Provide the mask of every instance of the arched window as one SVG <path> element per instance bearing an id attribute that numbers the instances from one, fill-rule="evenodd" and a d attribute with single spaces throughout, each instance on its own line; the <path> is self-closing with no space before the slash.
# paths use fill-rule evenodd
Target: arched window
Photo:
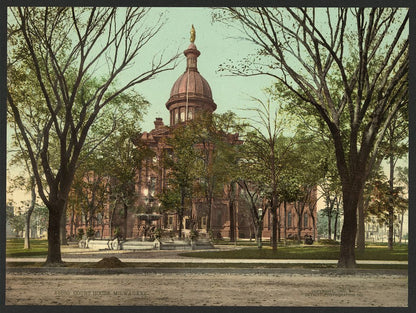
<path id="1" fill-rule="evenodd" d="M 304 228 L 307 228 L 308 226 L 308 215 L 306 212 L 304 215 Z"/>
<path id="2" fill-rule="evenodd" d="M 288 227 L 292 227 L 292 212 L 288 212 L 287 219 L 287 225 Z"/>

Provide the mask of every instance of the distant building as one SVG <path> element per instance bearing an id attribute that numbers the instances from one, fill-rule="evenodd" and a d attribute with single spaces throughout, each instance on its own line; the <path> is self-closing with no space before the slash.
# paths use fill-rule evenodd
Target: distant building
<path id="1" fill-rule="evenodd" d="M 208 217 L 204 209 L 204 199 L 194 199 L 192 204 L 182 221 L 178 221 L 178 215 L 173 211 L 159 214 L 160 203 L 156 196 L 167 186 L 167 177 L 168 169 L 162 167 L 160 160 L 163 153 L 171 149 L 166 143 L 167 137 L 171 136 L 173 128 L 194 119 L 203 112 L 211 114 L 216 110 L 217 106 L 213 99 L 212 92 L 209 84 L 198 71 L 197 60 L 200 52 L 194 43 L 194 37 L 192 37 L 190 45 L 184 52 L 187 62 L 186 68 L 172 86 L 166 106 L 170 113 L 169 126 L 165 125 L 162 118 L 157 117 L 154 122 L 154 129 L 138 135 L 137 142 L 151 149 L 154 153 L 154 157 L 146 160 L 138 168 L 136 188 L 138 195 L 138 205 L 147 209 L 141 214 L 130 213 L 127 224 L 127 238 L 139 238 L 145 234 L 149 227 L 160 228 L 176 232 L 180 222 L 183 226 L 183 232 L 185 236 L 190 234 L 192 223 L 202 236 L 207 236 L 207 221 Z M 211 227 L 213 238 L 228 238 L 232 230 L 237 238 L 254 238 L 254 230 L 251 217 L 246 204 L 240 198 L 235 205 L 234 216 L 230 218 L 229 201 L 225 190 L 223 196 L 215 198 L 211 215 Z M 284 216 L 283 204 L 280 213 L 280 234 L 283 239 L 283 227 L 286 223 L 286 237 L 291 238 L 296 238 L 298 231 L 298 217 L 292 204 L 287 204 L 286 216 Z M 301 237 L 308 235 L 316 236 L 316 209 L 311 211 L 307 205 L 301 217 Z M 263 235 L 266 238 L 271 236 L 271 221 L 270 210 L 267 210 L 264 219 L 264 226 Z M 109 226 L 96 223 L 94 228 L 100 236 L 109 237 Z M 228 134 L 227 139 L 238 144 L 242 143 L 237 134 Z M 316 202 L 316 187 L 312 192 L 312 200 Z M 80 222 L 78 227 L 83 227 L 82 218 L 77 218 Z M 234 221 L 234 225 L 230 224 Z"/>

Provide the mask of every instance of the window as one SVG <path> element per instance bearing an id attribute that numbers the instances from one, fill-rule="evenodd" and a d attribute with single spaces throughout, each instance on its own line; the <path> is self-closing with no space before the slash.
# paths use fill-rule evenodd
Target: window
<path id="1" fill-rule="evenodd" d="M 207 221 L 207 217 L 202 217 L 201 220 L 201 228 L 206 228 Z"/>
<path id="2" fill-rule="evenodd" d="M 193 118 L 193 111 L 190 109 L 189 108 L 188 115 L 188 120 L 194 119 Z"/>
<path id="3" fill-rule="evenodd" d="M 183 122 L 185 121 L 185 112 L 183 108 L 180 113 L 180 121 Z"/>
<path id="4" fill-rule="evenodd" d="M 174 124 L 178 123 L 179 121 L 179 114 L 178 110 L 175 110 Z"/>
<path id="5" fill-rule="evenodd" d="M 287 225 L 288 227 L 292 227 L 292 212 L 288 212 L 287 219 Z"/>
<path id="6" fill-rule="evenodd" d="M 308 215 L 306 212 L 304 215 L 304 228 L 307 228 L 308 226 Z"/>
<path id="7" fill-rule="evenodd" d="M 169 216 L 168 219 L 168 228 L 173 228 L 173 216 Z"/>

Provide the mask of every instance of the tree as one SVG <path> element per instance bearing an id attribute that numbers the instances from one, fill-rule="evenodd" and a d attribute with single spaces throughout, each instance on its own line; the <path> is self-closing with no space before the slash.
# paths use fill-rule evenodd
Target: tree
<path id="1" fill-rule="evenodd" d="M 23 185 L 26 190 L 30 191 L 31 199 L 26 211 L 24 214 L 25 218 L 25 232 L 24 245 L 24 249 L 30 249 L 30 240 L 31 218 L 35 208 L 36 202 L 36 185 L 34 176 L 32 175 L 29 179 L 25 179 L 25 177 L 21 176 L 15 177 L 12 182 L 11 189 L 17 188 L 21 189 Z M 29 165 L 24 160 L 20 159 L 18 160 L 26 164 L 24 165 Z M 30 168 L 26 167 L 26 170 L 30 171 Z"/>
<path id="2" fill-rule="evenodd" d="M 262 248 L 263 219 L 267 211 L 264 205 L 265 193 L 267 182 L 267 177 L 265 177 L 265 172 L 261 163 L 256 156 L 258 151 L 258 144 L 254 137 L 252 139 L 252 132 L 248 132 L 245 136 L 245 140 L 242 146 L 238 169 L 238 184 L 241 190 L 240 197 L 247 202 L 249 214 L 254 230 L 255 237 L 259 248 Z M 259 211 L 260 207 L 262 209 L 261 214 Z"/>
<path id="3" fill-rule="evenodd" d="M 399 242 L 400 244 L 403 236 L 403 228 L 404 216 L 406 212 L 408 209 L 408 195 L 407 197 L 408 191 L 409 182 L 408 173 L 408 168 L 406 167 L 397 167 L 398 176 L 398 180 L 399 186 L 402 186 L 403 198 L 407 199 L 406 200 L 405 205 L 402 206 L 400 212 L 400 223 L 399 238 Z"/>
<path id="4" fill-rule="evenodd" d="M 26 227 L 24 245 L 24 249 L 30 249 L 30 237 L 31 219 L 36 203 L 36 179 L 30 164 L 30 160 L 23 138 L 18 130 L 18 126 L 12 114 L 7 114 L 7 122 L 14 131 L 11 137 L 11 146 L 14 150 L 8 151 L 13 153 L 9 162 L 9 166 L 22 166 L 25 172 L 13 179 L 12 185 L 12 189 L 24 189 L 30 192 L 30 202 L 26 214 Z M 40 114 L 30 107 L 21 113 L 28 122 L 27 127 L 31 129 L 33 135 L 31 139 L 33 143 L 32 148 L 35 161 L 39 163 L 40 158 L 41 146 L 43 138 L 41 126 L 45 121 Z M 30 98 L 33 103 L 38 103 L 42 101 L 40 89 L 36 87 L 36 78 L 25 73 L 21 73 L 18 77 L 22 82 L 18 90 L 14 90 L 14 94 L 16 101 L 23 102 Z"/>
<path id="5" fill-rule="evenodd" d="M 10 50 L 8 57 L 7 101 L 27 149 L 40 197 L 49 210 L 48 249 L 47 264 L 62 263 L 60 247 L 60 223 L 71 187 L 78 160 L 91 128 L 101 117 L 100 112 L 109 102 L 159 73 L 173 68 L 177 55 L 166 60 L 162 56 L 154 58 L 150 63 L 150 67 L 141 69 L 136 63 L 133 79 L 127 79 L 126 71 L 140 55 L 142 49 L 158 32 L 162 26 L 159 19 L 151 27 L 145 24 L 148 8 L 78 8 L 56 7 L 52 8 L 22 7 L 10 8 L 9 40 Z M 42 128 L 43 138 L 40 155 L 40 164 L 36 162 L 32 139 L 33 134 L 23 112 L 32 107 L 46 118 Z M 36 76 L 36 83 L 41 91 L 42 102 L 34 104 L 28 100 L 21 102 L 12 91 L 20 89 L 22 81 L 18 76 L 22 73 Z M 90 95 L 85 93 L 82 87 L 93 78 L 98 67 L 103 70 L 99 84 Z M 123 74 L 126 82 L 117 84 L 115 80 Z M 52 163 L 54 157 L 56 168 Z"/>
<path id="6" fill-rule="evenodd" d="M 265 103 L 259 99 L 254 99 L 259 106 L 251 110 L 256 113 L 258 119 L 253 119 L 252 124 L 248 126 L 253 130 L 246 135 L 245 144 L 249 147 L 246 151 L 244 158 L 253 169 L 257 171 L 257 177 L 263 176 L 264 182 L 262 187 L 265 188 L 263 191 L 268 200 L 270 207 L 272 219 L 272 230 L 271 243 L 273 250 L 277 250 L 278 230 L 278 210 L 282 201 L 279 192 L 280 175 L 289 159 L 289 152 L 293 145 L 293 141 L 289 138 L 285 137 L 283 133 L 285 126 L 282 119 L 279 119 L 279 107 L 272 109 L 270 100 Z"/>
<path id="7" fill-rule="evenodd" d="M 328 160 L 326 146 L 320 137 L 309 131 L 305 131 L 303 125 L 299 125 L 294 139 L 295 145 L 292 152 L 291 161 L 289 165 L 289 170 L 292 174 L 293 179 L 295 184 L 292 188 L 294 187 L 294 196 L 295 203 L 294 207 L 298 217 L 298 241 L 302 240 L 300 235 L 305 214 L 309 214 L 312 220 L 313 228 L 315 230 L 316 222 L 315 217 L 316 205 L 318 200 L 317 193 L 317 186 L 324 181 L 328 170 Z M 316 236 L 314 231 L 313 236 Z"/>
<path id="8" fill-rule="evenodd" d="M 182 218 L 187 211 L 191 213 L 191 227 L 195 226 L 201 214 L 207 215 L 207 231 L 211 231 L 211 214 L 214 198 L 218 195 L 224 196 L 224 190 L 229 204 L 230 217 L 234 216 L 236 196 L 235 183 L 237 161 L 238 155 L 237 150 L 240 143 L 237 131 L 241 129 L 236 120 L 235 113 L 227 112 L 223 114 L 213 114 L 202 112 L 196 118 L 174 127 L 166 143 L 168 148 L 163 155 L 163 161 L 164 167 L 168 168 L 168 182 L 169 188 L 165 188 L 159 197 L 165 209 L 175 209 L 180 222 L 180 234 L 182 229 Z M 196 207 L 195 216 L 190 207 L 194 200 L 200 201 Z M 186 210 L 186 202 L 190 208 Z M 234 234 L 234 230 L 230 229 L 230 233 Z"/>
<path id="9" fill-rule="evenodd" d="M 20 232 L 23 232 L 25 228 L 25 214 L 20 213 L 20 212 L 16 214 L 14 211 L 14 206 L 12 202 L 9 202 L 6 206 L 6 218 L 12 230 L 16 233 L 16 237 L 18 237 Z"/>
<path id="10" fill-rule="evenodd" d="M 243 127 L 237 123 L 235 114 L 231 112 L 227 112 L 223 114 L 212 114 L 204 112 L 195 119 L 189 122 L 187 126 L 191 132 L 194 139 L 195 149 L 197 157 L 196 164 L 196 174 L 199 180 L 198 189 L 196 193 L 198 197 L 203 197 L 207 215 L 207 232 L 211 231 L 212 217 L 212 208 L 215 204 L 214 202 L 215 196 L 224 196 L 224 187 L 234 183 L 238 156 L 237 149 L 241 143 L 238 133 Z M 230 192 L 226 196 L 231 196 Z"/>
<path id="11" fill-rule="evenodd" d="M 250 215 L 252 223 L 254 227 L 255 233 L 255 237 L 257 242 L 258 248 L 262 248 L 262 241 L 263 223 L 264 217 L 267 211 L 265 208 L 261 190 L 252 177 L 247 180 L 241 179 L 238 183 L 242 191 L 242 197 L 248 202 Z M 261 207 L 262 211 L 259 210 Z"/>
<path id="12" fill-rule="evenodd" d="M 395 201 L 394 196 L 397 192 L 397 187 L 395 183 L 395 172 L 397 161 L 408 153 L 408 117 L 407 106 L 404 106 L 392 120 L 387 128 L 384 142 L 381 146 L 380 151 L 384 158 L 388 160 L 389 168 L 389 192 L 390 196 L 388 206 L 389 217 L 388 220 L 388 227 L 389 231 L 388 238 L 388 245 L 389 249 L 393 249 L 394 223 L 394 210 L 396 199 Z"/>
<path id="13" fill-rule="evenodd" d="M 112 234 L 112 225 L 114 218 L 116 208 L 121 204 L 122 225 L 118 225 L 122 230 L 122 236 L 124 240 L 127 238 L 127 230 L 128 212 L 138 213 L 140 209 L 140 205 L 136 189 L 137 175 L 141 168 L 144 161 L 153 157 L 154 153 L 149 149 L 136 140 L 137 130 L 136 124 L 138 116 L 129 118 L 130 124 L 126 121 L 99 149 L 100 154 L 106 164 L 105 172 L 105 177 L 107 177 L 107 183 L 110 187 L 108 193 L 110 198 L 114 199 L 110 222 L 110 237 Z"/>
<path id="14" fill-rule="evenodd" d="M 355 267 L 355 241 L 357 226 L 357 206 L 365 184 L 377 154 L 377 150 L 389 124 L 399 109 L 407 103 L 408 80 L 408 13 L 406 9 L 390 8 L 256 8 L 229 8 L 217 15 L 218 19 L 239 23 L 246 38 L 256 44 L 260 52 L 242 66 L 229 65 L 228 69 L 233 73 L 239 75 L 268 75 L 274 77 L 301 100 L 305 111 L 316 110 L 330 131 L 335 151 L 337 166 L 342 186 L 344 218 L 338 267 Z"/>
<path id="15" fill-rule="evenodd" d="M 394 229 L 399 220 L 399 216 L 404 209 L 407 208 L 407 201 L 403 196 L 403 187 L 395 187 L 391 189 L 390 181 L 383 175 L 379 175 L 379 178 L 374 180 L 374 188 L 372 189 L 371 200 L 368 209 L 369 216 L 375 216 L 379 224 L 388 226 L 388 248 L 393 250 L 394 234 Z"/>
<path id="16" fill-rule="evenodd" d="M 193 192 L 194 194 L 193 185 L 197 177 L 195 168 L 197 155 L 195 149 L 196 140 L 193 131 L 185 124 L 173 129 L 172 136 L 166 141 L 171 150 L 166 150 L 162 157 L 162 161 L 163 167 L 168 168 L 168 175 L 167 184 L 168 188 L 164 188 L 161 194 L 158 196 L 165 210 L 175 210 L 178 217 L 178 237 L 182 238 L 183 220 L 184 214 L 191 210 L 186 210 L 186 203 L 191 207 Z"/>

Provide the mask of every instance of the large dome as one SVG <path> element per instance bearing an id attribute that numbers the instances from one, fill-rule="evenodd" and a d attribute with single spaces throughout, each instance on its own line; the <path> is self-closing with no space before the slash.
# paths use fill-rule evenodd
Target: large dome
<path id="1" fill-rule="evenodd" d="M 197 65 L 197 59 L 200 54 L 200 52 L 192 41 L 188 48 L 184 53 L 187 59 L 187 67 L 185 71 L 175 82 L 171 90 L 169 99 L 166 104 L 167 109 L 171 112 L 171 126 L 194 118 L 200 111 L 204 111 L 212 113 L 216 109 L 216 105 L 213 100 L 211 89 L 206 79 L 198 72 Z"/>
<path id="2" fill-rule="evenodd" d="M 203 97 L 212 100 L 212 94 L 211 89 L 206 79 L 202 77 L 198 71 L 190 71 L 184 73 L 177 79 L 172 88 L 170 94 L 170 100 L 174 98 L 180 98 L 185 97 L 188 92 L 188 97 L 191 96 Z"/>

